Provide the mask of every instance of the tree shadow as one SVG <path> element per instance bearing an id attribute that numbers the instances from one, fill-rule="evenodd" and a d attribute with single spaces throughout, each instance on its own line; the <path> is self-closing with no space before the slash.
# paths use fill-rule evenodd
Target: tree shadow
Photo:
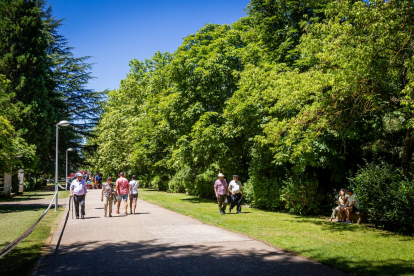
<path id="1" fill-rule="evenodd" d="M 295 222 L 300 223 L 308 223 L 320 226 L 322 230 L 327 231 L 334 232 L 332 231 L 341 232 L 357 232 L 366 231 L 365 227 L 363 225 L 359 224 L 351 223 L 353 224 L 348 224 L 333 222 L 323 220 L 319 218 L 313 217 L 312 218 L 302 217 L 295 216 Z"/>
<path id="2" fill-rule="evenodd" d="M 209 199 L 201 198 L 184 198 L 180 199 L 180 200 L 189 202 L 197 204 L 200 203 L 218 203 L 216 202 L 218 201 Z"/>
<path id="3" fill-rule="evenodd" d="M 411 260 L 395 259 L 391 259 L 383 260 L 375 262 L 368 262 L 362 259 L 360 260 L 353 261 L 349 259 L 346 260 L 338 258 L 325 258 L 321 260 L 324 264 L 339 267 L 344 271 L 350 272 L 354 275 L 371 275 L 375 276 L 396 275 L 413 275 L 414 271 L 414 262 Z M 303 250 L 298 253 L 308 253 L 311 255 L 315 255 L 314 250 Z"/>
<path id="4" fill-rule="evenodd" d="M 14 248 L 7 254 L 0 259 L 0 267 L 1 275 L 4 276 L 11 275 L 9 276 L 22 275 L 31 275 L 34 267 L 41 255 L 42 244 L 33 244 L 33 243 L 29 245 L 27 244 L 21 244 Z"/>
<path id="5" fill-rule="evenodd" d="M 45 197 L 54 195 L 54 193 L 43 193 L 40 195 L 41 194 L 26 195 L 24 194 L 17 197 L 9 198 L 0 198 L 0 203 L 6 203 L 6 204 L 10 202 L 20 202 L 38 200 L 45 199 Z M 43 191 L 38 191 L 41 192 Z M 43 197 L 40 197 L 41 196 Z"/>
<path id="6" fill-rule="evenodd" d="M 59 249 L 58 254 L 50 255 L 46 257 L 38 272 L 38 275 L 107 275 L 109 271 L 113 271 L 120 275 L 125 274 L 146 275 L 213 275 L 226 274 L 234 270 L 239 275 L 335 275 L 339 276 L 348 274 L 318 263 L 300 258 L 282 251 L 266 250 L 253 250 L 249 247 L 243 247 L 244 242 L 222 244 L 218 243 L 208 244 L 177 244 L 163 243 L 156 240 L 148 240 L 139 242 L 102 242 L 98 241 L 84 242 L 79 242 Z"/>
<path id="7" fill-rule="evenodd" d="M 31 205 L 25 204 L 3 204 L 1 205 L 0 206 L 0 214 L 12 213 L 15 212 L 34 211 L 45 210 L 43 209 L 47 208 L 48 204 L 29 204 Z"/>

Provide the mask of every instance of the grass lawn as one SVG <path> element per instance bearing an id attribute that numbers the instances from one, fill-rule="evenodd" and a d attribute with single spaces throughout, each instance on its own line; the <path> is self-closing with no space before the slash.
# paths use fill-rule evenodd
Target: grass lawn
<path id="1" fill-rule="evenodd" d="M 43 186 L 41 190 L 29 191 L 24 191 L 22 195 L 18 195 L 13 197 L 14 198 L 0 198 L 0 202 L 10 202 L 23 201 L 27 201 L 45 199 L 52 199 L 54 195 L 54 184 L 49 184 L 48 186 L 44 187 Z M 59 189 L 58 196 L 59 199 L 64 198 L 68 198 L 70 194 L 70 191 L 66 192 L 63 190 Z M 59 183 L 63 186 L 64 183 Z"/>
<path id="2" fill-rule="evenodd" d="M 242 214 L 227 214 L 220 217 L 217 205 L 214 201 L 183 194 L 173 194 L 140 188 L 139 194 L 141 199 L 194 218 L 209 224 L 247 235 L 255 239 L 261 240 L 275 247 L 291 251 L 297 254 L 343 270 L 361 275 L 414 275 L 414 237 L 396 234 L 356 224 L 348 225 L 329 222 L 322 218 L 306 216 L 298 216 L 282 213 L 272 212 L 249 208 L 242 208 Z"/>
<path id="3" fill-rule="evenodd" d="M 52 229 L 56 229 L 62 215 L 63 208 L 59 208 L 59 212 L 54 212 L 53 205 L 50 210 L 40 222 L 32 233 L 16 247 L 10 251 L 7 255 L 0 259 L 0 275 L 29 275 L 34 267 L 42 252 L 44 244 L 49 237 Z M 0 248 L 2 248 L 11 242 L 19 236 L 40 217 L 47 207 L 48 204 L 29 204 L 20 204 L 0 205 Z M 20 200 L 24 201 L 38 199 L 52 199 L 53 195 L 53 191 L 47 191 L 25 192 Z M 62 198 L 66 195 L 64 191 L 58 195 Z M 17 198 L 13 198 L 11 201 L 17 201 Z"/>

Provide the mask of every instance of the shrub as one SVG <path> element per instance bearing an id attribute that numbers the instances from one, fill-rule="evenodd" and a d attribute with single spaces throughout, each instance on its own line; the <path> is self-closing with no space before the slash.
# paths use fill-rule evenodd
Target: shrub
<path id="1" fill-rule="evenodd" d="M 288 180 L 284 181 L 284 185 L 282 190 L 281 199 L 286 203 L 285 207 L 289 212 L 301 215 L 311 213 L 317 213 L 320 209 L 320 196 L 318 192 L 318 182 L 316 176 L 310 177 L 305 174 L 299 175 L 294 174 L 288 178 Z"/>
<path id="2" fill-rule="evenodd" d="M 24 184 L 24 190 L 29 191 L 33 191 L 34 189 L 34 184 L 36 184 L 32 181 L 25 181 Z"/>
<path id="3" fill-rule="evenodd" d="M 375 226 L 395 231 L 414 233 L 414 225 L 413 221 L 414 215 L 414 183 L 405 178 L 401 170 L 382 161 L 378 164 L 372 163 L 367 163 L 365 167 L 359 169 L 355 177 L 350 179 L 351 183 L 360 202 L 360 209 L 367 214 L 368 218 Z"/>

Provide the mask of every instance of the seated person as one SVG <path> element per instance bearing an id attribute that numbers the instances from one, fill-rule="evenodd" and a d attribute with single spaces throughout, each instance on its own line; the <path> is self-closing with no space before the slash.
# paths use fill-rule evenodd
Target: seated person
<path id="1" fill-rule="evenodd" d="M 350 220 L 350 213 L 354 213 L 358 211 L 359 209 L 359 203 L 356 194 L 350 189 L 347 190 L 348 197 L 347 202 L 344 207 L 341 208 L 341 212 L 344 214 L 346 214 L 346 219 L 345 223 L 351 223 Z"/>
<path id="2" fill-rule="evenodd" d="M 338 222 L 342 222 L 340 209 L 342 208 L 340 207 L 344 207 L 347 200 L 346 194 L 346 190 L 343 188 L 339 191 L 339 195 L 337 198 L 337 203 L 338 205 L 331 211 L 333 211 L 330 219 L 328 220 L 331 221 L 336 218 L 337 215 L 338 217 Z"/>

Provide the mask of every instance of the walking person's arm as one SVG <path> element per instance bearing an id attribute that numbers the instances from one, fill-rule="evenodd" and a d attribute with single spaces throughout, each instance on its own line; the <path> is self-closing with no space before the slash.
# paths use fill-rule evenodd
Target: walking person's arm
<path id="1" fill-rule="evenodd" d="M 73 181 L 70 186 L 70 197 L 73 197 L 73 190 L 74 188 Z"/>
<path id="2" fill-rule="evenodd" d="M 101 194 L 101 201 L 103 201 L 103 199 L 104 187 L 102 187 Z"/>

